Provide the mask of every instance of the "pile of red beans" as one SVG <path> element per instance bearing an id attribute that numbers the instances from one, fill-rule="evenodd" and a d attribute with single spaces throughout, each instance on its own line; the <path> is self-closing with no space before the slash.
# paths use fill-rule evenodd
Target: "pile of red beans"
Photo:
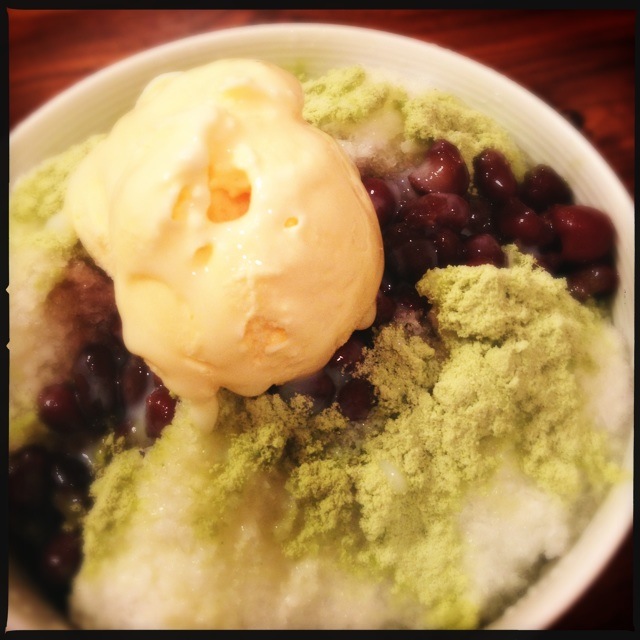
<path id="1" fill-rule="evenodd" d="M 458 149 L 446 140 L 438 140 L 431 146 L 422 163 L 406 176 L 406 180 L 371 178 L 362 179 L 375 206 L 383 233 L 388 278 L 397 283 L 417 281 L 429 268 L 460 264 L 473 265 L 488 263 L 500 267 L 505 265 L 504 244 L 515 243 L 523 251 L 534 254 L 540 264 L 554 275 L 566 278 L 570 292 L 582 302 L 590 297 L 606 297 L 615 292 L 618 281 L 614 261 L 615 236 L 614 227 L 606 214 L 594 208 L 575 204 L 570 186 L 551 167 L 542 164 L 532 167 L 518 183 L 505 156 L 497 150 L 487 149 L 473 159 L 473 181 Z"/>

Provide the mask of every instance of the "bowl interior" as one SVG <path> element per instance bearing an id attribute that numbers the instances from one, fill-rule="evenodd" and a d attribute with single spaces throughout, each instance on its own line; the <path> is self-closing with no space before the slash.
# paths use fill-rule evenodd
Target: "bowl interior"
<path id="1" fill-rule="evenodd" d="M 526 90 L 493 70 L 449 50 L 401 36 L 360 28 L 314 24 L 275 24 L 231 29 L 197 36 L 160 46 L 119 62 L 95 74 L 62 93 L 18 125 L 10 134 L 10 183 L 43 160 L 96 132 L 107 131 L 120 115 L 131 107 L 145 83 L 162 72 L 184 69 L 219 58 L 250 57 L 265 59 L 287 67 L 302 65 L 313 74 L 338 66 L 360 64 L 397 73 L 403 81 L 423 88 L 434 87 L 451 92 L 503 124 L 534 162 L 547 162 L 569 181 L 579 201 L 610 213 L 619 237 L 618 263 L 621 285 L 614 304 L 614 321 L 632 352 L 634 340 L 634 208 L 629 194 L 600 155 L 564 118 Z M 632 486 L 630 481 L 613 490 L 573 549 L 520 601 L 493 624 L 492 628 L 540 629 L 552 623 L 578 597 L 608 561 L 632 523 Z M 51 628 L 51 612 L 44 610 L 22 580 L 11 578 L 9 628 Z M 632 469 L 632 441 L 630 437 L 625 465 Z"/>

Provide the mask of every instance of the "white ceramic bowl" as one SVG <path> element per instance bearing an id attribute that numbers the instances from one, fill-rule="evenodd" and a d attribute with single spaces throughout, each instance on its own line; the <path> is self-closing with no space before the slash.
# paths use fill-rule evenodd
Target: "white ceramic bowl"
<path id="1" fill-rule="evenodd" d="M 301 60 L 312 73 L 356 63 L 383 68 L 404 76 L 409 81 L 450 91 L 503 124 L 535 162 L 547 162 L 569 181 L 579 201 L 610 213 L 619 235 L 618 263 L 621 285 L 614 306 L 614 321 L 633 353 L 634 331 L 634 206 L 628 193 L 600 155 L 565 119 L 536 97 L 495 71 L 449 50 L 401 36 L 360 28 L 315 24 L 276 24 L 236 28 L 187 38 L 143 52 L 96 73 L 56 97 L 16 127 L 10 136 L 10 183 L 44 159 L 97 132 L 105 131 L 133 104 L 144 84 L 161 72 L 184 69 L 218 58 L 249 57 L 266 59 L 287 66 Z M 610 559 L 633 522 L 632 481 L 614 488 L 571 551 L 522 599 L 491 626 L 496 629 L 541 629 L 553 623 L 584 591 Z M 12 570 L 10 578 L 8 629 L 65 628 L 65 624 L 35 596 L 26 582 Z M 632 470 L 632 435 L 626 453 L 625 465 Z"/>

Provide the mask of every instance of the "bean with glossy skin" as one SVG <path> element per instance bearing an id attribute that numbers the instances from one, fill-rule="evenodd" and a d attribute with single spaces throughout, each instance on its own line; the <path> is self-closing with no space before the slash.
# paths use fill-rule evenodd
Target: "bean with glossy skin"
<path id="1" fill-rule="evenodd" d="M 518 241 L 525 245 L 538 245 L 542 239 L 545 231 L 545 227 L 543 222 L 534 209 L 528 206 L 519 199 L 515 197 L 511 197 L 503 204 L 498 217 L 498 228 L 500 233 L 506 241 Z"/>
<path id="2" fill-rule="evenodd" d="M 549 215 L 555 232 L 559 236 L 561 244 L 561 256 L 564 261 L 572 263 L 585 263 L 599 260 L 611 254 L 614 248 L 615 240 L 615 229 L 611 221 L 606 214 L 592 207 L 581 205 L 556 205 L 549 210 Z"/>
<path id="3" fill-rule="evenodd" d="M 76 391 L 76 396 L 82 412 L 93 427 L 103 426 L 104 419 L 116 411 L 118 403 L 117 368 L 115 357 L 109 348 L 101 344 L 90 344 L 83 349 L 76 359 L 73 369 L 73 381 Z"/>
<path id="4" fill-rule="evenodd" d="M 362 182 L 369 195 L 376 212 L 381 229 L 392 222 L 395 215 L 397 204 L 395 196 L 386 181 L 380 178 L 372 177 L 364 177 Z"/>
<path id="5" fill-rule="evenodd" d="M 436 231 L 433 238 L 433 242 L 436 249 L 438 267 L 444 267 L 459 264 L 462 256 L 462 242 L 459 236 L 450 229 L 446 228 L 441 228 Z"/>
<path id="6" fill-rule="evenodd" d="M 339 347 L 329 360 L 327 366 L 340 370 L 351 372 L 355 369 L 356 365 L 362 361 L 364 356 L 364 352 L 366 345 L 364 340 L 358 333 L 353 333 L 344 345 Z"/>
<path id="7" fill-rule="evenodd" d="M 470 181 L 469 171 L 457 147 L 446 140 L 441 139 L 434 142 L 426 153 L 423 162 L 408 175 L 411 186 L 419 193 L 443 192 L 463 195 L 467 192 Z"/>
<path id="8" fill-rule="evenodd" d="M 417 282 L 429 268 L 437 267 L 437 255 L 435 246 L 432 240 L 425 234 L 405 223 L 398 223 L 390 226 L 384 236 L 385 256 L 387 267 L 397 278 L 413 283 Z"/>
<path id="9" fill-rule="evenodd" d="M 494 215 L 493 208 L 490 202 L 482 196 L 476 195 L 469 195 L 468 198 L 470 213 L 469 220 L 466 228 L 462 231 L 467 235 L 476 235 L 482 233 L 494 234 Z"/>
<path id="10" fill-rule="evenodd" d="M 69 488 L 83 490 L 88 488 L 92 478 L 90 468 L 78 458 L 62 452 L 57 452 L 52 455 L 51 472 L 51 476 L 53 484 L 56 488 Z"/>
<path id="11" fill-rule="evenodd" d="M 549 251 L 540 253 L 537 257 L 537 263 L 554 276 L 560 276 L 563 268 L 563 261 L 559 252 L 560 251 Z"/>
<path id="12" fill-rule="evenodd" d="M 551 206 L 557 204 L 573 204 L 573 193 L 567 182 L 549 165 L 539 164 L 526 172 L 519 190 L 520 199 L 540 213 Z"/>
<path id="13" fill-rule="evenodd" d="M 84 428 L 85 420 L 77 399 L 75 388 L 68 382 L 50 384 L 43 388 L 37 398 L 38 415 L 41 421 L 48 427 L 57 433 L 64 435 L 79 432 Z"/>
<path id="14" fill-rule="evenodd" d="M 404 311 L 427 312 L 430 308 L 427 299 L 419 294 L 414 286 L 406 282 L 402 282 L 395 286 L 391 295 L 395 301 L 397 310 Z"/>
<path id="15" fill-rule="evenodd" d="M 618 278 L 616 270 L 610 265 L 601 263 L 590 265 L 567 275 L 567 285 L 569 290 L 574 297 L 580 301 L 585 301 L 590 297 L 601 298 L 612 294 L 616 291 L 618 284 Z"/>
<path id="16" fill-rule="evenodd" d="M 152 438 L 156 438 L 160 436 L 163 429 L 170 424 L 174 417 L 176 405 L 176 399 L 172 396 L 167 388 L 163 386 L 159 386 L 150 393 L 146 400 L 146 412 L 145 416 L 146 424 L 146 434 Z"/>
<path id="17" fill-rule="evenodd" d="M 396 303 L 391 296 L 385 293 L 381 289 L 377 292 L 376 299 L 376 315 L 373 325 L 378 326 L 386 324 L 393 319 L 396 309 Z"/>
<path id="18" fill-rule="evenodd" d="M 509 198 L 517 194 L 518 185 L 510 164 L 504 154 L 495 149 L 486 149 L 473 159 L 474 175 L 474 183 L 481 194 L 493 202 L 504 202 Z"/>
<path id="19" fill-rule="evenodd" d="M 142 358 L 132 355 L 123 366 L 119 376 L 119 385 L 121 401 L 125 406 L 134 405 L 143 399 L 145 393 L 153 379 L 151 372 Z"/>
<path id="20" fill-rule="evenodd" d="M 434 228 L 439 227 L 448 228 L 454 231 L 459 232 L 467 226 L 470 220 L 470 210 L 469 203 L 459 195 L 451 193 L 436 192 L 424 195 L 409 203 L 402 209 L 399 215 L 402 221 L 415 227 Z"/>
<path id="21" fill-rule="evenodd" d="M 469 266 L 476 266 L 484 264 L 491 264 L 498 267 L 503 267 L 506 263 L 506 257 L 502 248 L 494 236 L 485 233 L 472 236 L 466 240 L 463 247 L 465 256 L 465 264 Z"/>

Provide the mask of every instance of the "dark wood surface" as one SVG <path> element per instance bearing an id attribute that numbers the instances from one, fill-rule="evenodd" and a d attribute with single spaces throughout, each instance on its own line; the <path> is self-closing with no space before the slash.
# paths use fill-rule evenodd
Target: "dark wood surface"
<path id="1" fill-rule="evenodd" d="M 549 103 L 574 123 L 607 160 L 632 195 L 635 187 L 635 10 L 544 10 L 263 10 L 9 10 L 9 124 L 10 128 L 59 92 L 102 67 L 150 47 L 190 35 L 244 25 L 280 22 L 321 22 L 353 25 L 390 31 L 449 48 L 498 70 Z M 554 629 L 597 629 L 633 630 L 633 542 L 631 533 L 599 579 L 555 625 Z"/>

